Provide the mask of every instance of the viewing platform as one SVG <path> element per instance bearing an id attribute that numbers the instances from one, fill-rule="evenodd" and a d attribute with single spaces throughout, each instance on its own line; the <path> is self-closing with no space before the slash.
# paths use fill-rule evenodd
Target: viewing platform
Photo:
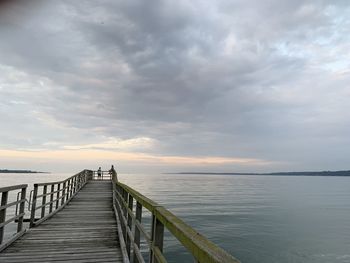
<path id="1" fill-rule="evenodd" d="M 0 188 L 1 199 L 0 214 L 0 263 L 39 262 L 105 262 L 166 263 L 167 261 L 163 253 L 164 231 L 165 229 L 179 241 L 192 255 L 195 262 L 205 263 L 218 262 L 238 263 L 239 261 L 201 235 L 165 208 L 117 180 L 117 175 L 114 171 L 109 175 L 103 174 L 99 177 L 94 171 L 85 170 L 61 182 L 40 183 L 34 184 L 34 190 L 31 191 L 27 200 L 27 185 L 22 185 Z M 6 225 L 17 223 L 17 232 L 10 238 L 4 241 L 4 230 Z M 6 210 L 16 207 L 16 214 L 12 217 L 7 219 Z M 10 191 L 18 192 L 16 201 L 9 200 Z M 150 215 L 150 226 L 146 225 L 147 221 L 143 216 L 147 210 Z M 29 200 L 30 218 L 26 218 L 25 207 Z M 141 241 L 147 246 L 147 253 L 141 249 Z M 24 228 L 24 221 L 29 221 L 29 228 Z"/>

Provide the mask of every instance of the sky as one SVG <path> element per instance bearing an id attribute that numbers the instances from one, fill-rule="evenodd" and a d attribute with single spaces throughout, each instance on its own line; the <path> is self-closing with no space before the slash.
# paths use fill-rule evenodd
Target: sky
<path id="1" fill-rule="evenodd" d="M 28 169 L 57 172 L 73 172 L 88 168 L 107 167 L 114 163 L 118 171 L 127 173 L 197 171 L 236 172 L 252 172 L 350 169 L 350 86 L 350 6 L 348 1 L 306 0 L 228 0 L 206 1 L 202 0 L 102 1 L 29 1 L 0 1 L 0 168 Z"/>

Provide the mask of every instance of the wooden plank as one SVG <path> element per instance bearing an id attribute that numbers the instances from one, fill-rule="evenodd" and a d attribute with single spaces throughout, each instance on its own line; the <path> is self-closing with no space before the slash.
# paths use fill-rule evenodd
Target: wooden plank
<path id="1" fill-rule="evenodd" d="M 117 223 L 114 212 L 112 209 L 112 187 L 110 182 L 102 181 L 89 181 L 72 199 L 62 210 L 38 226 L 30 229 L 27 233 L 4 250 L 0 255 L 0 263 L 26 262 L 30 263 L 39 262 L 79 262 L 123 262 L 123 258 L 120 249 Z"/>

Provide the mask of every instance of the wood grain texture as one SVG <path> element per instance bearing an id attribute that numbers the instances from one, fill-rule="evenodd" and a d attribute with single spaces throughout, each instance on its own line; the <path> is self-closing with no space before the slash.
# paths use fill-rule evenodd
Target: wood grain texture
<path id="1" fill-rule="evenodd" d="M 112 187 L 110 181 L 89 181 L 86 185 L 70 202 L 66 207 L 49 219 L 38 226 L 29 230 L 28 232 L 0 254 L 0 263 L 23 262 L 86 262 L 122 262 L 122 255 L 120 250 L 118 233 L 115 216 L 112 207 Z"/>

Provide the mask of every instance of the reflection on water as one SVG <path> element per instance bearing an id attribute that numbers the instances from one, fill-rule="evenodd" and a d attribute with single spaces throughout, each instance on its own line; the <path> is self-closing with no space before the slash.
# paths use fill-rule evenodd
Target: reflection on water
<path id="1" fill-rule="evenodd" d="M 342 177 L 302 177 L 203 175 L 143 175 L 121 174 L 118 179 L 166 207 L 190 225 L 243 262 L 251 263 L 258 262 L 278 263 L 283 262 L 331 262 L 336 263 L 350 262 L 350 211 L 349 207 L 350 195 L 350 178 Z M 0 186 L 23 183 L 23 179 L 28 183 L 57 180 L 68 177 L 70 175 L 10 175 L 0 174 Z M 168 236 L 165 240 L 165 250 L 170 262 L 192 262 L 185 251 L 178 245 L 176 240 L 172 239 Z"/>

